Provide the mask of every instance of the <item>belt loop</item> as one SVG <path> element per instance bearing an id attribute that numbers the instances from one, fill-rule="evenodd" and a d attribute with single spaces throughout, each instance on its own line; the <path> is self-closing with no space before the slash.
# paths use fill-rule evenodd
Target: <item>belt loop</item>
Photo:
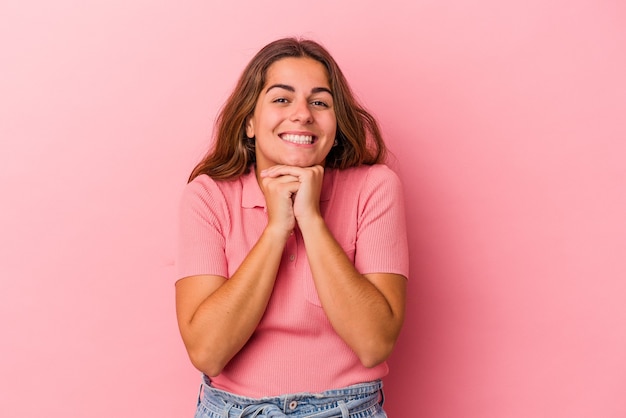
<path id="1" fill-rule="evenodd" d="M 203 381 L 200 385 L 199 392 L 198 390 L 197 406 L 199 406 L 201 402 L 202 395 L 203 393 L 204 384 Z"/>
<path id="2" fill-rule="evenodd" d="M 223 418 L 228 418 L 229 416 L 230 409 L 234 406 L 233 405 L 231 402 L 227 402 L 224 408 L 221 413 L 221 414 Z"/>
<path id="3" fill-rule="evenodd" d="M 382 387 L 379 390 L 379 395 L 380 393 L 379 400 L 379 405 L 382 407 L 384 404 L 385 400 L 384 391 Z"/>
<path id="4" fill-rule="evenodd" d="M 337 403 L 339 408 L 340 408 L 342 414 L 341 417 L 344 418 L 349 418 L 349 411 L 347 407 L 345 402 L 343 400 L 339 400 Z"/>

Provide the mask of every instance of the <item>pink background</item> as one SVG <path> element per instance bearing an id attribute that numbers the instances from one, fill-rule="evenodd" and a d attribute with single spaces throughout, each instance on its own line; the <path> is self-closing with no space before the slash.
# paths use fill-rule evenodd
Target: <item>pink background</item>
<path id="1" fill-rule="evenodd" d="M 626 6 L 619 0 L 430 1 L 280 0 L 250 2 L 86 0 L 28 1 L 6 0 L 0 4 L 0 351 L 0 417 L 192 417 L 199 378 L 186 356 L 176 328 L 173 303 L 175 214 L 178 197 L 191 168 L 208 145 L 214 116 L 249 58 L 264 44 L 284 35 L 304 35 L 324 43 L 340 62 L 359 97 L 380 120 L 406 186 L 412 259 L 408 316 L 386 383 L 390 417 L 467 418 L 589 417 L 622 418 L 626 415 L 626 27 Z"/>

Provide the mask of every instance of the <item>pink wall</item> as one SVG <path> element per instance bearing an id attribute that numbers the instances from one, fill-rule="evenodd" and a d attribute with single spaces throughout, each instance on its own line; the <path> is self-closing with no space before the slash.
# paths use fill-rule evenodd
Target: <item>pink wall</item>
<path id="1" fill-rule="evenodd" d="M 380 2 L 357 0 L 305 2 L 276 0 L 253 2 L 84 0 L 10 1 L 0 3 L 0 232 L 0 417 L 192 417 L 198 376 L 188 362 L 175 326 L 173 298 L 173 260 L 176 201 L 190 169 L 207 145 L 213 118 L 245 63 L 258 48 L 281 35 L 307 35 L 327 45 L 343 67 L 358 94 L 380 120 L 406 182 L 412 257 L 408 319 L 386 381 L 390 417 L 468 418 L 587 417 L 622 418 L 626 415 L 626 127 L 626 7 L 616 0 L 433 1 Z"/>

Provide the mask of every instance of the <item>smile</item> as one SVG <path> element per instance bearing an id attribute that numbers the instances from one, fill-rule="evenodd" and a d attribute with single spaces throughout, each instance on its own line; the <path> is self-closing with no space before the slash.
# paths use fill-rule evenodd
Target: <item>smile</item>
<path id="1" fill-rule="evenodd" d="M 288 134 L 284 134 L 280 136 L 282 140 L 293 143 L 298 144 L 311 144 L 314 142 L 315 138 L 314 136 L 308 135 Z"/>

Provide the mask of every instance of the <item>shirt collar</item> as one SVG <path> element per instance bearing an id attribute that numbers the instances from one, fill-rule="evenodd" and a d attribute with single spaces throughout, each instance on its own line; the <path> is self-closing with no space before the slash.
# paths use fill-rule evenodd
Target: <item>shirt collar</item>
<path id="1" fill-rule="evenodd" d="M 242 184 L 242 208 L 266 207 L 266 204 L 264 196 L 258 183 L 256 177 L 254 164 L 248 173 L 241 176 L 240 180 Z M 327 168 L 324 172 L 324 177 L 320 200 L 322 201 L 326 201 L 330 200 L 333 186 L 333 181 L 336 170 Z"/>
<path id="2" fill-rule="evenodd" d="M 252 165 L 248 173 L 241 176 L 240 180 L 242 184 L 242 207 L 244 208 L 265 207 L 265 199 L 256 178 L 255 169 L 254 165 Z"/>

